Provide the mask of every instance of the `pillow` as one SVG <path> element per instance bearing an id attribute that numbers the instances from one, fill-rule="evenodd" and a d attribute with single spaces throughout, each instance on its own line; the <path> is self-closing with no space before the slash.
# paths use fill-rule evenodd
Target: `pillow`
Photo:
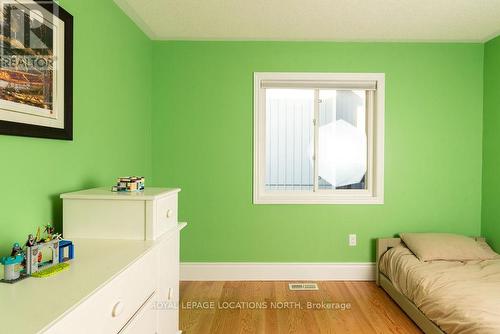
<path id="1" fill-rule="evenodd" d="M 488 260 L 498 258 L 499 255 L 494 252 L 486 243 L 477 242 L 472 238 L 460 235 L 441 233 L 401 233 L 400 237 L 409 249 L 422 261 L 431 261 L 438 260 L 457 261 Z"/>

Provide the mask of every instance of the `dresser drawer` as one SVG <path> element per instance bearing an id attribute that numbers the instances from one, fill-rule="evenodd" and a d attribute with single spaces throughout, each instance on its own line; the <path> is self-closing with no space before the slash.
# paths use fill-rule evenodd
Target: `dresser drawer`
<path id="1" fill-rule="evenodd" d="M 156 290 L 157 278 L 157 254 L 156 250 L 151 250 L 136 262 L 126 269 L 106 285 L 84 301 L 46 332 L 52 334 L 65 334 L 70 333 L 75 334 L 79 333 L 83 334 L 90 333 L 96 334 L 101 333 L 118 333 L 131 318 L 141 307 L 145 302 Z"/>
<path id="2" fill-rule="evenodd" d="M 177 194 L 172 194 L 170 196 L 158 199 L 156 202 L 156 218 L 154 222 L 154 237 L 155 239 L 162 235 L 166 231 L 176 225 L 178 220 L 178 198 Z"/>
<path id="3" fill-rule="evenodd" d="M 159 264 L 158 268 L 159 272 L 157 295 L 158 300 L 163 307 L 162 312 L 158 312 L 158 334 L 164 334 L 177 333 L 179 325 L 179 314 L 178 310 L 179 296 L 179 244 L 180 234 L 177 232 L 166 240 L 162 240 L 158 247 L 159 253 Z"/>
<path id="4" fill-rule="evenodd" d="M 145 205 L 144 201 L 124 200 L 116 201 L 110 200 L 88 199 L 63 199 L 63 229 L 65 237 L 73 239 L 80 238 L 125 239 L 130 239 L 145 240 L 145 234 L 144 227 L 145 225 L 145 214 L 144 216 Z"/>
<path id="5" fill-rule="evenodd" d="M 157 334 L 157 314 L 158 312 L 155 308 L 156 296 L 154 293 L 150 298 L 126 325 L 118 334 Z"/>

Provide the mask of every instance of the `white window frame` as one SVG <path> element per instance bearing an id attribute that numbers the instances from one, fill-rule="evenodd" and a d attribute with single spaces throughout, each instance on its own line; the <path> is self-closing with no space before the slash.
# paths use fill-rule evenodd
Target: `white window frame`
<path id="1" fill-rule="evenodd" d="M 253 204 L 384 204 L 384 122 L 385 100 L 385 73 L 292 73 L 254 72 L 254 158 L 253 181 Z M 322 81 L 353 83 L 367 81 L 376 81 L 376 89 L 367 97 L 367 142 L 368 146 L 367 173 L 367 189 L 318 190 L 307 192 L 280 192 L 276 191 L 266 192 L 265 188 L 266 158 L 266 97 L 265 90 L 262 86 L 262 81 L 304 81 L 308 88 L 315 88 L 306 83 Z"/>

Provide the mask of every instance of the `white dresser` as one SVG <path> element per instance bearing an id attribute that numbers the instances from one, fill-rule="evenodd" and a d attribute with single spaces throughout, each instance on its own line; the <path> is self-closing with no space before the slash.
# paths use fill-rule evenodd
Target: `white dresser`
<path id="1" fill-rule="evenodd" d="M 64 211 L 63 231 L 65 237 L 73 241 L 75 245 L 75 258 L 68 269 L 52 277 L 42 279 L 30 278 L 12 285 L 0 284 L 0 302 L 2 325 L 0 332 L 22 334 L 26 333 L 63 334 L 100 334 L 124 333 L 129 334 L 168 334 L 179 333 L 179 233 L 186 224 L 177 222 L 177 196 L 179 189 L 148 188 L 144 193 L 113 193 L 102 188 L 82 191 L 62 195 Z"/>
<path id="2" fill-rule="evenodd" d="M 178 193 L 181 189 L 147 188 L 143 191 L 130 193 L 112 192 L 106 188 L 97 188 L 60 195 L 63 201 L 63 231 L 65 238 L 72 239 L 88 238 L 92 239 L 155 240 L 150 249 L 112 279 L 91 295 L 73 310 L 47 330 L 46 334 L 73 333 L 94 333 L 165 334 L 178 333 L 179 273 L 179 234 L 184 225 L 178 223 Z M 76 261 L 78 261 L 78 243 L 76 247 Z"/>

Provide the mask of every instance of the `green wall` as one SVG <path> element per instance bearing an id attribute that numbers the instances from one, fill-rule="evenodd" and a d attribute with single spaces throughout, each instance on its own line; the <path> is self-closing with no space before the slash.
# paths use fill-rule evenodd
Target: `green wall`
<path id="1" fill-rule="evenodd" d="M 500 160 L 500 36 L 486 43 L 484 53 L 484 112 L 483 117 L 484 121 L 483 142 L 483 176 L 482 199 L 482 232 L 495 249 L 500 252 L 500 176 L 499 172 Z"/>
<path id="2" fill-rule="evenodd" d="M 37 226 L 52 222 L 61 226 L 61 203 L 58 197 L 60 193 L 84 188 L 111 184 L 118 175 L 141 174 L 151 177 L 151 111 L 152 43 L 111 0 L 64 0 L 61 5 L 74 16 L 74 141 L 63 141 L 0 135 L 0 174 L 2 178 L 0 197 L 0 254 L 4 254 L 14 241 L 24 242 L 28 233 L 34 233 Z"/>
<path id="3" fill-rule="evenodd" d="M 63 0 L 62 5 L 75 16 L 74 101 L 74 138 L 72 142 L 0 135 L 0 147 L 3 159 L 0 169 L 4 179 L 0 200 L 0 253 L 6 252 L 13 241 L 22 241 L 40 225 L 51 222 L 61 227 L 61 202 L 57 197 L 62 192 L 111 184 L 117 175 L 144 174 L 150 185 L 183 187 L 180 197 L 180 216 L 191 224 L 183 233 L 182 261 L 214 261 L 352 262 L 373 260 L 374 238 L 404 231 L 442 231 L 476 235 L 481 231 L 481 198 L 483 78 L 485 85 L 484 176 L 483 232 L 499 244 L 500 229 L 493 224 L 500 213 L 493 204 L 500 180 L 495 176 L 495 124 L 499 124 L 498 107 L 498 75 L 499 39 L 486 45 L 486 66 L 483 77 L 483 44 L 250 42 L 151 42 L 111 0 Z M 386 105 L 385 204 L 380 206 L 355 205 L 252 205 L 252 75 L 254 71 L 386 72 Z M 348 233 L 358 233 L 358 247 L 347 247 Z"/>
<path id="4" fill-rule="evenodd" d="M 153 169 L 154 183 L 180 186 L 183 190 L 180 196 L 180 217 L 190 222 L 182 237 L 182 261 L 352 262 L 373 260 L 374 238 L 392 235 L 401 231 L 441 231 L 476 235 L 480 233 L 481 203 L 483 64 L 483 44 L 453 44 L 258 42 L 155 42 L 153 49 Z M 385 205 L 252 205 L 252 75 L 254 71 L 385 72 L 386 81 Z M 358 233 L 358 247 L 347 247 L 347 233 Z"/>

